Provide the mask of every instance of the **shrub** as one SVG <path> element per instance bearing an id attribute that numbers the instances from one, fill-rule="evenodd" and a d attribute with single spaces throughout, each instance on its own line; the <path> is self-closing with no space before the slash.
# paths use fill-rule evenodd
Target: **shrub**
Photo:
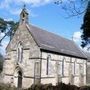
<path id="1" fill-rule="evenodd" d="M 84 86 L 80 87 L 80 89 L 78 90 L 90 90 L 90 86 Z"/>
<path id="2" fill-rule="evenodd" d="M 63 83 L 59 83 L 55 86 L 51 85 L 53 84 L 48 84 L 42 85 L 44 84 L 40 84 L 34 85 L 34 84 L 27 90 L 79 90 L 80 88 L 74 85 L 66 84 Z M 87 89 L 86 88 L 86 90 L 87 90 Z"/>
<path id="3" fill-rule="evenodd" d="M 10 84 L 6 84 L 0 83 L 0 90 L 18 90 L 14 87 L 11 87 Z"/>
<path id="4" fill-rule="evenodd" d="M 90 86 L 86 86 L 78 87 L 74 85 L 67 84 L 61 83 L 59 83 L 55 86 L 54 86 L 51 84 L 44 84 L 46 85 L 42 84 L 38 84 L 34 85 L 34 83 L 30 88 L 26 89 L 25 88 L 24 90 L 90 90 Z M 19 89 L 15 88 L 16 87 L 11 87 L 10 84 L 0 84 L 0 90 L 23 90 L 23 89 Z"/>

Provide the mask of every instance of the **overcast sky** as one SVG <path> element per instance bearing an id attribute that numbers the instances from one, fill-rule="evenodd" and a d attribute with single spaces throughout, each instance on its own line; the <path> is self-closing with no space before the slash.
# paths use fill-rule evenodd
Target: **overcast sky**
<path id="1" fill-rule="evenodd" d="M 80 28 L 82 23 L 83 23 L 83 15 L 78 17 L 65 18 L 67 17 L 67 15 L 60 7 L 60 6 L 54 4 L 54 1 L 56 0 L 0 0 L 0 17 L 5 19 L 6 20 L 10 20 L 19 21 L 19 15 L 22 9 L 24 3 L 25 5 L 26 3 L 26 7 L 29 14 L 29 23 L 32 24 L 33 24 L 48 31 L 55 33 L 69 39 L 70 39 L 74 38 L 73 39 L 79 46 L 80 44 L 81 39 L 80 41 L 81 32 Z M 6 38 L 3 42 L 2 47 L 0 47 L 0 52 L 5 53 L 5 52 L 4 48 L 6 47 L 8 42 L 8 38 Z M 62 0 L 65 2 L 68 0 Z M 0 35 L 1 36 L 3 36 L 3 34 Z"/>

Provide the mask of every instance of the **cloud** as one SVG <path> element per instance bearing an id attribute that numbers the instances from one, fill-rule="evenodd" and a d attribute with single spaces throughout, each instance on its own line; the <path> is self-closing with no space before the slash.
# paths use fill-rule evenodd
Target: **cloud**
<path id="1" fill-rule="evenodd" d="M 21 11 L 21 9 L 10 9 L 9 12 L 13 15 L 19 15 Z"/>
<path id="2" fill-rule="evenodd" d="M 6 34 L 4 33 L 0 33 L 0 39 Z"/>
<path id="3" fill-rule="evenodd" d="M 3 0 L 0 5 L 0 8 L 10 8 L 10 4 L 20 5 L 23 4 L 31 4 L 31 6 L 38 6 L 47 4 L 52 2 L 56 0 Z"/>
<path id="4" fill-rule="evenodd" d="M 3 0 L 2 2 L 1 0 L 0 7 L 1 8 L 9 8 L 10 4 L 12 1 L 13 0 Z"/>
<path id="5" fill-rule="evenodd" d="M 73 37 L 73 41 L 77 44 L 78 44 L 81 49 L 85 52 L 90 52 L 90 44 L 86 45 L 83 49 L 81 46 L 81 40 L 82 42 L 81 38 L 82 32 L 78 31 L 76 32 L 74 32 Z"/>
<path id="6" fill-rule="evenodd" d="M 76 32 L 74 32 L 73 36 L 73 40 L 82 50 L 82 51 L 86 52 L 90 52 L 90 47 L 89 49 L 90 45 L 85 46 L 87 47 L 82 48 L 81 45 L 81 40 L 82 42 L 81 38 L 82 32 L 78 31 Z"/>
<path id="7" fill-rule="evenodd" d="M 21 3 L 30 4 L 33 6 L 38 6 L 47 4 L 52 2 L 53 1 L 55 0 L 15 0 L 13 1 L 19 4 Z"/>
<path id="8" fill-rule="evenodd" d="M 13 21 L 13 18 L 6 18 L 3 20 L 8 21 Z"/>
<path id="9" fill-rule="evenodd" d="M 79 31 L 75 32 L 74 31 L 73 37 L 73 41 L 78 42 L 82 41 L 81 40 L 81 35 L 83 34 Z"/>
<path id="10" fill-rule="evenodd" d="M 55 1 L 56 0 L 1 0 L 0 7 L 0 9 L 3 9 L 8 10 L 6 11 L 13 15 L 19 15 L 21 11 L 22 10 L 18 7 L 20 7 L 24 4 L 26 4 L 28 7 L 28 5 L 32 7 L 37 7 L 48 4 Z M 32 13 L 30 14 L 34 17 L 38 16 L 37 15 L 33 13 L 30 11 L 28 11 Z"/>
<path id="11" fill-rule="evenodd" d="M 10 8 L 11 8 L 12 5 L 10 4 L 17 5 L 28 4 L 35 7 L 38 6 L 45 5 L 56 1 L 58 0 L 2 0 L 0 4 L 0 8 L 7 8 L 5 9 Z M 67 0 L 62 0 L 62 2 L 65 2 L 69 0 Z M 74 1 L 76 0 L 71 0 Z"/>

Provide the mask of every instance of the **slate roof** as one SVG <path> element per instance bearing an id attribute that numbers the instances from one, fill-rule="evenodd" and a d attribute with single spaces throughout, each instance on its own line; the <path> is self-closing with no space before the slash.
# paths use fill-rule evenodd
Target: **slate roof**
<path id="1" fill-rule="evenodd" d="M 90 63 L 90 53 L 89 52 L 85 52 L 85 53 L 87 57 L 87 59 Z"/>
<path id="2" fill-rule="evenodd" d="M 77 46 L 76 45 L 73 41 L 67 39 L 53 33 L 43 30 L 42 29 L 32 25 L 27 25 L 27 27 L 34 38 L 39 47 L 43 50 L 51 51 L 57 53 L 55 52 L 68 55 L 80 58 L 82 58 L 86 59 L 86 58 L 85 54 L 81 51 L 79 47 Z"/>

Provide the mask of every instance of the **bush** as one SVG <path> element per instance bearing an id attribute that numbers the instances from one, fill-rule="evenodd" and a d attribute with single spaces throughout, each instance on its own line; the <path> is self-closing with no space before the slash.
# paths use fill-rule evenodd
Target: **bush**
<path id="1" fill-rule="evenodd" d="M 4 84 L 0 83 L 0 90 L 18 90 L 14 87 L 12 87 L 8 84 Z"/>
<path id="2" fill-rule="evenodd" d="M 47 84 L 43 85 L 43 84 L 32 85 L 28 90 L 90 90 L 90 87 L 88 86 L 78 87 L 74 85 L 67 84 L 61 83 L 59 83 L 55 86 L 54 86 L 51 84 Z"/>
<path id="3" fill-rule="evenodd" d="M 79 90 L 79 87 L 78 87 L 74 85 L 67 84 L 69 85 L 67 85 L 63 83 L 58 83 L 58 85 L 54 86 L 52 84 L 48 84 L 42 85 L 44 84 L 40 84 L 34 85 L 34 84 L 27 90 Z"/>
<path id="4" fill-rule="evenodd" d="M 51 85 L 53 84 L 48 84 L 42 85 L 44 84 L 40 84 L 34 85 L 34 84 L 29 88 L 24 90 L 89 90 L 90 90 L 90 86 L 86 86 L 78 87 L 74 85 L 67 84 L 61 83 L 59 83 L 55 86 Z M 0 90 L 22 90 L 24 89 L 18 89 L 14 87 L 11 87 L 10 84 L 5 85 L 7 84 L 0 84 Z"/>
<path id="5" fill-rule="evenodd" d="M 80 89 L 78 90 L 90 90 L 90 86 L 84 86 L 80 87 Z"/>

